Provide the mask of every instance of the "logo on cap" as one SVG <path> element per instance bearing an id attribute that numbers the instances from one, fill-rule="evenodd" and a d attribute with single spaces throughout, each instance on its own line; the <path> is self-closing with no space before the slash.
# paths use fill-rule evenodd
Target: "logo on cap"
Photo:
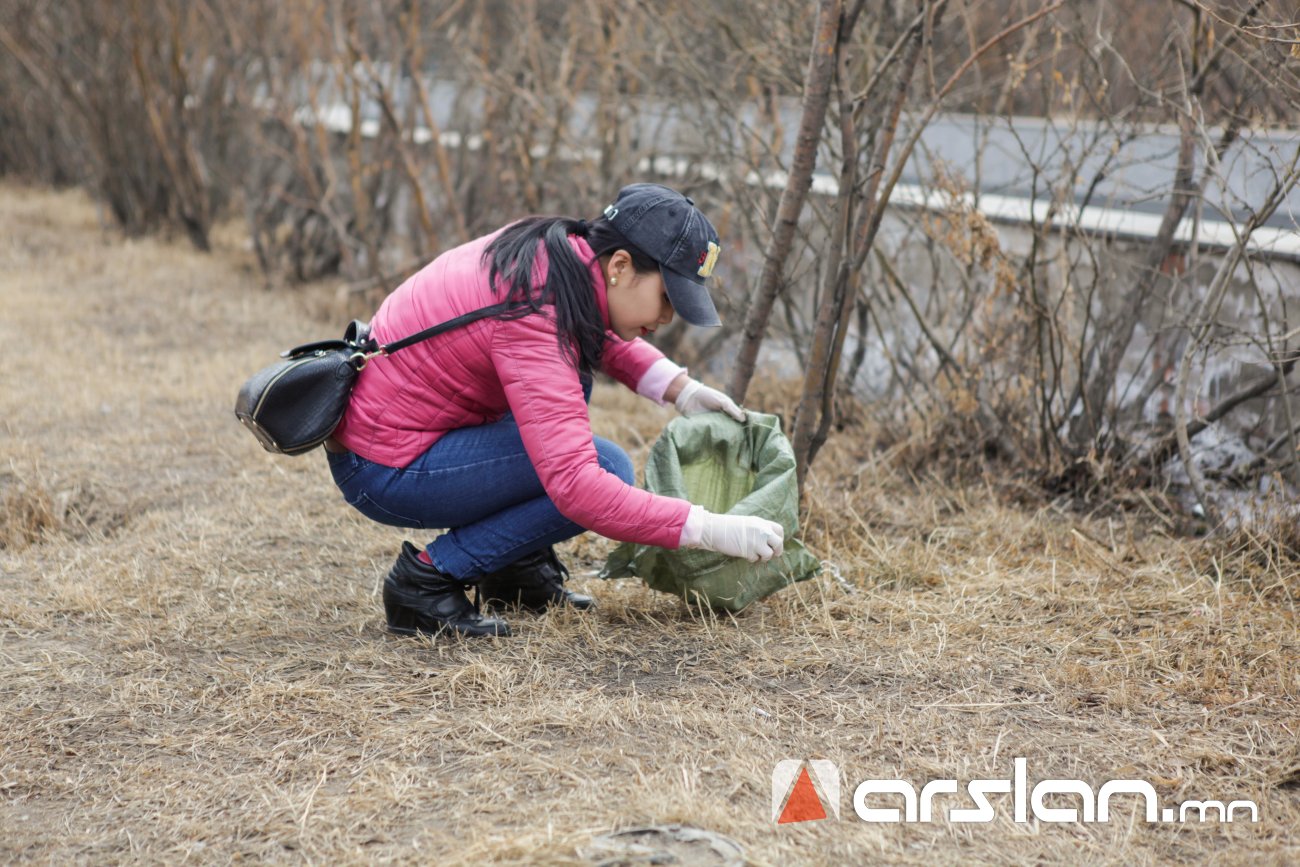
<path id="1" fill-rule="evenodd" d="M 720 253 L 720 247 L 716 242 L 708 242 L 707 250 L 701 253 L 699 257 L 699 266 L 697 274 L 706 279 L 712 276 L 713 270 Z"/>

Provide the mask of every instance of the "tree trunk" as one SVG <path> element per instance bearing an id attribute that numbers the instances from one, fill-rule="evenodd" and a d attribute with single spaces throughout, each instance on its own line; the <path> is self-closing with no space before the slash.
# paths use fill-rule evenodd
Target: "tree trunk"
<path id="1" fill-rule="evenodd" d="M 844 0 L 820 0 L 817 27 L 807 68 L 800 126 L 790 171 L 778 208 L 773 236 L 765 256 L 764 267 L 747 313 L 742 341 L 728 390 L 737 402 L 743 402 L 753 374 L 757 357 L 775 301 L 783 288 L 784 267 L 791 250 L 797 225 L 809 191 L 830 96 L 830 88 L 836 65 L 838 33 Z"/>
<path id="2" fill-rule="evenodd" d="M 862 252 L 870 248 L 879 224 L 878 212 L 883 206 L 877 199 L 881 178 L 893 144 L 901 110 L 921 54 L 924 21 L 919 18 L 911 32 L 899 66 L 887 113 L 877 136 L 865 193 L 861 197 L 861 212 L 853 235 L 851 256 L 843 257 L 843 242 L 851 206 L 855 197 L 852 189 L 841 188 L 837 208 L 839 212 L 832 266 L 828 271 L 828 286 L 819 308 L 800 401 L 794 420 L 792 443 L 797 462 L 797 476 L 801 493 L 808 467 L 815 453 L 815 433 L 820 419 L 829 409 L 834 380 L 832 366 L 838 367 L 840 340 L 835 339 L 837 330 L 842 327 L 853 298 L 850 288 L 865 256 Z"/>

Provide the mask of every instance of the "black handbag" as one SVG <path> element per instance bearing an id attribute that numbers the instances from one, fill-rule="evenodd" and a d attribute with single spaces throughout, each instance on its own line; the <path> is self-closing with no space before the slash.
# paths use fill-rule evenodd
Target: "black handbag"
<path id="1" fill-rule="evenodd" d="M 383 346 L 371 338 L 367 324 L 355 320 L 348 326 L 342 339 L 325 340 L 302 345 L 280 353 L 282 360 L 257 372 L 242 385 L 236 401 L 235 415 L 253 434 L 267 451 L 278 454 L 299 455 L 315 449 L 329 437 L 342 419 L 357 377 L 370 359 L 386 355 L 475 321 L 521 307 L 517 302 L 502 302 L 461 316 Z"/>

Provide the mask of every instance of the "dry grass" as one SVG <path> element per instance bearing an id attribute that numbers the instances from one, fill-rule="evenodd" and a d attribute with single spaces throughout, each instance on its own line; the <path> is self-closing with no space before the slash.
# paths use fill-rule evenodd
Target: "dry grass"
<path id="1" fill-rule="evenodd" d="M 906 479 L 848 434 L 832 440 L 814 471 L 808 545 L 830 564 L 826 574 L 729 620 L 705 620 L 631 582 L 576 582 L 600 598 L 595 615 L 513 616 L 513 639 L 431 645 L 384 636 L 376 591 L 403 534 L 367 523 L 337 499 L 320 456 L 272 459 L 237 425 L 229 411 L 240 380 L 281 347 L 328 330 L 341 314 L 330 286 L 266 293 L 231 228 L 207 258 L 176 244 L 106 235 L 81 197 L 0 186 L 0 335 L 6 347 L 0 447 L 0 712 L 0 861 L 432 861 L 436 863 L 576 863 L 593 834 L 641 823 L 683 822 L 736 838 L 755 864 L 892 862 L 1293 863 L 1300 858 L 1300 679 L 1296 565 L 1262 542 L 1212 550 L 1163 536 L 1134 520 L 1087 521 L 1015 501 L 992 487 Z M 862 778 L 1010 777 L 1013 756 L 1027 756 L 1032 779 L 1137 777 L 1154 783 L 1163 800 L 1252 798 L 1260 805 L 1259 824 L 1144 825 L 1126 801 L 1109 824 L 1015 824 L 1003 795 L 993 825 L 869 825 L 854 818 L 848 796 Z M 777 827 L 769 821 L 769 773 L 778 759 L 829 757 L 845 772 L 844 820 Z M 594 425 L 643 458 L 668 413 L 606 385 L 597 390 Z M 565 549 L 577 572 L 593 569 L 611 546 L 585 537 Z M 773 387 L 764 402 L 779 411 L 784 397 Z"/>

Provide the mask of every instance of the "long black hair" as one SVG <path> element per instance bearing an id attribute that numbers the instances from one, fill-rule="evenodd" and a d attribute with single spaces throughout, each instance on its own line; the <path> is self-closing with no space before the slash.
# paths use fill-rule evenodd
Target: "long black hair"
<path id="1" fill-rule="evenodd" d="M 605 327 L 598 304 L 588 262 L 583 262 L 567 240 L 569 234 L 586 238 L 596 258 L 622 249 L 628 253 L 637 272 L 651 271 L 659 268 L 656 261 L 631 244 L 603 217 L 591 222 L 563 217 L 532 216 L 506 227 L 485 249 L 482 260 L 489 266 L 489 285 L 501 288 L 507 301 L 518 302 L 518 309 L 501 314 L 497 318 L 511 319 L 537 312 L 545 305 L 554 305 L 560 351 L 583 374 L 599 369 L 605 341 Z M 534 286 L 534 271 L 539 243 L 544 244 L 548 265 L 546 280 L 541 287 Z"/>

